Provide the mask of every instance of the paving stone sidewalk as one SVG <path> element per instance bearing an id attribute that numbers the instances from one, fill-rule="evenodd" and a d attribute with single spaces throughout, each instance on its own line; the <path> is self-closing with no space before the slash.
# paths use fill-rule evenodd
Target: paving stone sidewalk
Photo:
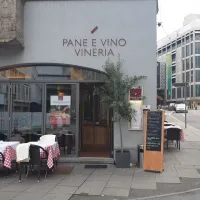
<path id="1" fill-rule="evenodd" d="M 143 169 L 136 168 L 124 169 L 116 169 L 114 165 L 108 165 L 108 169 L 85 169 L 83 164 L 68 164 L 75 166 L 71 174 L 50 174 L 46 179 L 42 179 L 38 184 L 35 176 L 26 178 L 23 177 L 22 182 L 18 184 L 18 176 L 15 174 L 11 175 L 7 178 L 0 177 L 0 199 L 5 200 L 69 200 L 67 199 L 78 200 L 90 199 L 94 200 L 103 199 L 107 200 L 114 199 L 133 199 L 141 197 L 153 196 L 157 194 L 163 194 L 182 191 L 195 188 L 200 187 L 200 142 L 192 141 L 181 142 L 181 148 L 180 152 L 172 143 L 168 151 L 165 151 L 164 156 L 164 172 L 160 174 L 148 172 L 144 172 Z M 190 130 L 188 127 L 188 138 L 190 135 Z"/>
<path id="2" fill-rule="evenodd" d="M 128 198 L 133 198 L 165 193 L 170 193 L 171 191 L 182 190 L 191 186 L 191 185 L 195 187 L 200 186 L 200 175 L 198 169 L 200 169 L 200 158 L 197 154 L 200 148 L 200 143 L 198 149 L 196 143 L 193 149 L 191 144 L 190 148 L 186 148 L 190 145 L 186 143 L 182 143 L 181 152 L 175 148 L 171 147 L 169 151 L 165 152 L 164 160 L 165 164 L 164 168 L 165 168 L 164 172 L 160 174 L 145 172 L 141 169 L 136 168 L 124 169 L 116 169 L 114 165 L 109 165 L 107 169 L 85 169 L 83 164 L 74 164 L 74 169 L 71 174 L 67 175 L 53 174 L 49 175 L 46 179 L 42 179 L 40 183 L 37 183 L 35 175 L 27 179 L 23 178 L 21 183 L 18 183 L 18 176 L 14 174 L 7 178 L 0 177 L 0 195 L 1 199 L 6 200 L 10 199 L 15 200 L 48 200 L 59 200 L 76 199 L 80 199 L 80 197 L 93 195 L 94 199 L 98 197 L 106 198 L 104 197 Z M 185 184 L 186 181 L 189 184 Z"/>

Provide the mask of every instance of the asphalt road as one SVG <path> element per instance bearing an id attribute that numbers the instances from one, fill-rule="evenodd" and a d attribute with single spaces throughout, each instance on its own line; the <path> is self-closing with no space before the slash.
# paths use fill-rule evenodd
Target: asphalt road
<path id="1" fill-rule="evenodd" d="M 188 193 L 177 195 L 165 197 L 156 198 L 148 199 L 151 200 L 200 200 L 200 191 L 196 191 L 194 192 Z"/>
<path id="2" fill-rule="evenodd" d="M 194 127 L 195 128 L 200 130 L 200 110 L 189 110 L 187 114 L 187 124 L 188 124 Z M 185 122 L 185 113 L 173 113 L 172 116 L 173 116 L 179 120 L 183 122 Z"/>

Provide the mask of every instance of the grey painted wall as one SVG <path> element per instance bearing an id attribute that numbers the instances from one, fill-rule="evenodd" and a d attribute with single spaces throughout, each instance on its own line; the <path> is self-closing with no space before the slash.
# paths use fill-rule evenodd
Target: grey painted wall
<path id="1" fill-rule="evenodd" d="M 156 107 L 156 19 L 157 7 L 156 0 L 131 1 L 129 0 L 121 1 L 54 1 L 28 2 L 25 4 L 24 17 L 24 35 L 25 49 L 20 51 L 10 51 L 0 50 L 0 66 L 18 63 L 43 62 L 63 63 L 80 65 L 101 70 L 107 56 L 77 56 L 74 50 L 79 48 L 63 46 L 63 39 L 88 39 L 87 49 L 94 48 L 102 48 L 101 39 L 118 39 L 122 38 L 126 39 L 126 44 L 124 47 L 114 46 L 111 47 L 107 46 L 104 48 L 111 49 L 115 55 L 109 58 L 116 60 L 118 53 L 125 62 L 124 67 L 124 71 L 130 75 L 145 75 L 149 78 L 142 83 L 144 90 L 144 94 L 147 98 L 144 104 L 150 104 L 154 110 Z M 138 143 L 143 143 L 143 131 L 128 131 L 128 125 L 126 121 L 123 126 L 124 138 L 124 143 L 126 148 L 134 149 Z M 115 148 L 118 148 L 120 143 L 118 129 L 116 126 L 114 140 L 115 144 Z M 91 40 L 96 38 L 96 47 L 92 47 Z M 98 25 L 98 30 L 92 35 L 91 30 Z"/>

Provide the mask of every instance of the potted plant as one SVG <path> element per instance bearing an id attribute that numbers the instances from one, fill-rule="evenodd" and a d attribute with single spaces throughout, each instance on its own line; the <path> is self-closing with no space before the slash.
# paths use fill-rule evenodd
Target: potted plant
<path id="1" fill-rule="evenodd" d="M 135 117 L 136 111 L 132 108 L 130 103 L 127 98 L 128 94 L 129 94 L 129 90 L 137 86 L 137 85 L 140 80 L 145 78 L 145 76 L 130 76 L 126 75 L 122 72 L 123 62 L 119 57 L 117 62 L 115 63 L 108 59 L 105 63 L 103 67 L 104 72 L 108 75 L 105 78 L 105 83 L 101 86 L 99 87 L 98 91 L 100 95 L 102 101 L 106 103 L 109 109 L 112 110 L 113 114 L 113 121 L 117 124 L 118 124 L 120 136 L 120 150 L 116 151 L 115 159 L 116 167 L 119 168 L 126 168 L 130 167 L 130 152 L 126 150 L 124 150 L 123 139 L 122 123 L 126 121 L 129 121 Z"/>

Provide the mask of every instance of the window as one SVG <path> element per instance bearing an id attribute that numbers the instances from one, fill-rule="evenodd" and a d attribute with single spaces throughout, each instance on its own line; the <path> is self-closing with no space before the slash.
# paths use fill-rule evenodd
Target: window
<path id="1" fill-rule="evenodd" d="M 191 85 L 191 97 L 193 97 L 193 85 Z"/>
<path id="2" fill-rule="evenodd" d="M 177 48 L 180 47 L 181 47 L 181 40 L 178 40 L 177 44 Z"/>
<path id="3" fill-rule="evenodd" d="M 189 55 L 193 55 L 193 43 L 191 43 L 191 49 L 190 47 L 191 51 L 190 52 L 192 53 Z"/>
<path id="4" fill-rule="evenodd" d="M 195 54 L 200 54 L 200 42 L 196 42 L 195 45 Z"/>
<path id="5" fill-rule="evenodd" d="M 176 48 L 176 43 L 173 43 L 172 46 L 172 50 L 175 50 Z"/>
<path id="6" fill-rule="evenodd" d="M 170 52 L 171 50 L 171 46 L 169 46 L 171 45 L 167 46 L 167 52 Z"/>
<path id="7" fill-rule="evenodd" d="M 172 99 L 176 99 L 176 88 L 172 88 Z"/>
<path id="8" fill-rule="evenodd" d="M 195 40 L 200 40 L 200 33 L 195 33 Z"/>
<path id="9" fill-rule="evenodd" d="M 196 68 L 200 68 L 200 56 L 196 56 L 195 59 L 195 66 Z"/>
<path id="10" fill-rule="evenodd" d="M 190 97 L 190 87 L 189 85 L 186 89 L 186 96 L 189 97 Z"/>
<path id="11" fill-rule="evenodd" d="M 188 35 L 186 38 L 186 43 L 187 45 L 190 41 L 190 39 Z"/>
<path id="12" fill-rule="evenodd" d="M 174 54 L 176 53 L 172 54 L 172 62 L 176 62 L 176 54 Z"/>
<path id="13" fill-rule="evenodd" d="M 186 72 L 186 82 L 189 82 L 190 80 L 190 72 L 188 72 L 190 71 Z"/>
<path id="14" fill-rule="evenodd" d="M 191 57 L 191 68 L 192 70 L 194 66 L 193 63 L 193 57 Z"/>
<path id="15" fill-rule="evenodd" d="M 200 82 L 200 70 L 196 70 L 195 73 L 195 78 L 196 76 L 195 80 L 196 82 Z"/>
<path id="16" fill-rule="evenodd" d="M 176 78 L 174 76 L 172 79 L 172 84 L 176 83 Z"/>
<path id="17" fill-rule="evenodd" d="M 182 76 L 182 82 L 185 82 L 185 73 L 183 73 Z"/>
<path id="18" fill-rule="evenodd" d="M 186 60 L 186 70 L 189 70 L 190 68 L 190 59 L 188 57 Z"/>
<path id="19" fill-rule="evenodd" d="M 182 45 L 186 44 L 185 43 L 185 38 L 182 38 Z"/>
<path id="20" fill-rule="evenodd" d="M 186 47 L 186 56 L 187 58 L 190 54 L 190 49 L 188 44 Z"/>
<path id="21" fill-rule="evenodd" d="M 163 54 L 167 53 L 166 52 L 166 48 L 163 49 Z"/>
<path id="22" fill-rule="evenodd" d="M 176 65 L 173 65 L 172 68 L 172 74 L 175 74 L 176 72 Z"/>
<path id="23" fill-rule="evenodd" d="M 181 98 L 181 88 L 177 88 L 177 98 Z"/>
<path id="24" fill-rule="evenodd" d="M 193 82 L 193 70 L 191 70 L 191 81 L 189 82 Z"/>
<path id="25" fill-rule="evenodd" d="M 191 37 L 190 35 L 191 38 L 191 41 L 193 41 L 193 33 L 191 33 Z"/>
<path id="26" fill-rule="evenodd" d="M 182 47 L 182 58 L 185 58 L 185 47 Z"/>
<path id="27" fill-rule="evenodd" d="M 196 97 L 200 97 L 200 85 L 196 85 L 195 87 Z"/>
<path id="28" fill-rule="evenodd" d="M 182 71 L 185 71 L 185 60 L 183 60 L 182 63 Z"/>

